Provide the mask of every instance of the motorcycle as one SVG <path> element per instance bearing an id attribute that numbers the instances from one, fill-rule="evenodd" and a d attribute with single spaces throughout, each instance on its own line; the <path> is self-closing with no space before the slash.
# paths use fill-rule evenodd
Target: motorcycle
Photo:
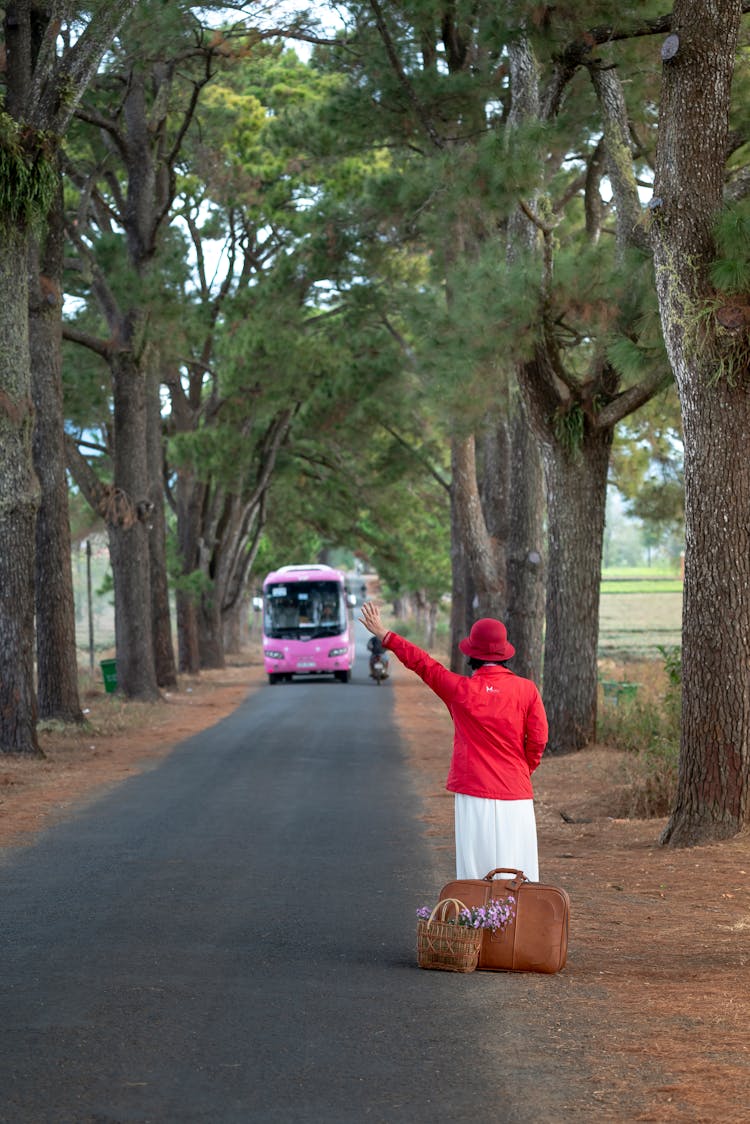
<path id="1" fill-rule="evenodd" d="M 370 675 L 376 682 L 377 686 L 380 686 L 381 682 L 389 676 L 388 662 L 381 656 L 376 656 L 371 660 L 370 667 Z"/>

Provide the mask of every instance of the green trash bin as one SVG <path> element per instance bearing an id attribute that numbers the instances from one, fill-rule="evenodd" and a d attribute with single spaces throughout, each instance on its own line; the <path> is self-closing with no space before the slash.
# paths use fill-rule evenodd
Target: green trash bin
<path id="1" fill-rule="evenodd" d="M 638 690 L 639 684 L 630 682 L 605 680 L 602 684 L 605 704 L 617 705 L 620 700 L 631 700 L 635 698 Z"/>
<path id="2" fill-rule="evenodd" d="M 100 661 L 100 665 L 101 669 L 106 693 L 114 693 L 117 689 L 117 663 L 116 659 L 109 659 Z"/>

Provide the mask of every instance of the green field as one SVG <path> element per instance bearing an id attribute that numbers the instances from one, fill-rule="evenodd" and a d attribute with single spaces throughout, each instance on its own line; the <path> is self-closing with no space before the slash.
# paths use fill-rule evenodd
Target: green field
<path id="1" fill-rule="evenodd" d="M 659 657 L 659 646 L 673 647 L 681 644 L 682 583 L 671 581 L 652 589 L 653 582 L 628 582 L 628 588 L 621 591 L 618 583 L 615 589 L 609 588 L 610 583 L 603 583 L 600 605 L 599 656 L 609 656 L 637 658 Z"/>
<path id="2" fill-rule="evenodd" d="M 602 579 L 601 592 L 609 594 L 623 594 L 627 595 L 636 594 L 682 593 L 683 583 L 679 578 L 668 578 L 630 579 Z"/>

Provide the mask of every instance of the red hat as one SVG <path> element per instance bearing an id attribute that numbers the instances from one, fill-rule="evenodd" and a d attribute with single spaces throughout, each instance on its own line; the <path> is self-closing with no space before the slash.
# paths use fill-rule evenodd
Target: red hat
<path id="1" fill-rule="evenodd" d="M 462 652 L 469 657 L 489 661 L 503 662 L 510 659 L 515 653 L 515 648 L 507 641 L 507 630 L 501 621 L 491 618 L 482 618 L 474 623 L 471 629 L 469 637 L 459 642 L 459 647 Z"/>

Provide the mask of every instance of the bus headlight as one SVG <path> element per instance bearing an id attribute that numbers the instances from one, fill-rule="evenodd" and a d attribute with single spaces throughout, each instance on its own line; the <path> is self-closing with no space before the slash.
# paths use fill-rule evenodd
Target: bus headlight
<path id="1" fill-rule="evenodd" d="M 329 657 L 337 657 L 346 655 L 348 651 L 347 647 L 332 648 L 328 653 Z"/>
<path id="2" fill-rule="evenodd" d="M 264 654 L 266 658 L 275 659 L 284 659 L 284 653 L 280 651 L 272 650 L 264 650 Z"/>

